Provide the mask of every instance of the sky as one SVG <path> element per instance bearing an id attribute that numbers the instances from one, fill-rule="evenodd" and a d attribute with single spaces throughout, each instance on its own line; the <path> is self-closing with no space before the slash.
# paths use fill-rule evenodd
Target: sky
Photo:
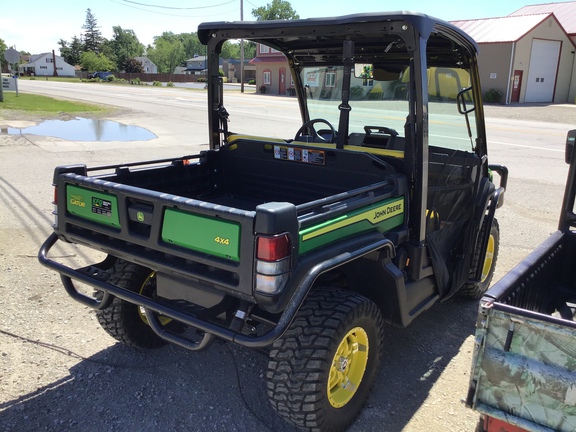
<path id="1" fill-rule="evenodd" d="M 244 20 L 253 20 L 252 9 L 267 5 L 271 0 L 213 0 L 209 2 L 197 0 L 101 0 L 94 2 L 79 0 L 3 0 L 0 17 L 0 38 L 10 47 L 33 54 L 55 51 L 59 54 L 58 40 L 62 39 L 70 41 L 74 35 L 79 36 L 83 33 L 82 27 L 86 19 L 86 10 L 90 8 L 104 37 L 108 39 L 112 37 L 112 26 L 133 30 L 144 45 L 152 44 L 155 37 L 168 30 L 174 33 L 195 32 L 201 22 L 240 20 L 240 5 L 243 1 Z M 547 3 L 551 1 L 509 0 L 486 0 L 473 2 L 452 0 L 439 1 L 425 0 L 403 0 L 400 7 L 404 10 L 424 13 L 448 21 L 506 16 L 526 5 Z M 315 1 L 307 0 L 290 0 L 291 5 L 301 18 L 324 17 L 361 13 L 391 11 L 399 11 L 400 2 L 387 2 L 380 0 L 363 0 L 359 2 L 348 0 Z"/>

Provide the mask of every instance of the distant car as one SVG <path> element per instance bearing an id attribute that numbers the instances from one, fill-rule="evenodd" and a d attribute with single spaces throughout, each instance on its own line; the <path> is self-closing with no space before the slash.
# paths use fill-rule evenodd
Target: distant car
<path id="1" fill-rule="evenodd" d="M 99 71 L 88 75 L 89 80 L 90 79 L 93 79 L 98 78 L 103 80 L 107 79 L 108 76 L 113 74 L 110 72 L 103 71 Z"/>

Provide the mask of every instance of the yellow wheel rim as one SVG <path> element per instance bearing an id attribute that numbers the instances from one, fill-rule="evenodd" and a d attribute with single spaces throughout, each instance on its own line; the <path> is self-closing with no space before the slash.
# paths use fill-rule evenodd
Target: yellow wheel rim
<path id="1" fill-rule="evenodd" d="M 484 262 L 482 270 L 481 282 L 485 282 L 489 275 L 491 270 L 494 258 L 495 248 L 495 240 L 494 235 L 491 234 L 488 243 Z"/>
<path id="2" fill-rule="evenodd" d="M 156 279 L 156 272 L 152 272 L 146 279 L 143 283 L 140 289 L 139 294 L 144 294 L 147 288 L 154 287 L 155 289 Z M 143 322 L 147 325 L 149 325 L 148 321 L 146 317 L 144 307 L 138 306 L 139 315 Z M 171 322 L 172 320 L 171 318 L 160 316 L 159 319 L 160 323 L 164 326 Z"/>
<path id="3" fill-rule="evenodd" d="M 352 398 L 358 389 L 364 375 L 367 366 L 369 345 L 368 336 L 365 330 L 359 326 L 349 331 L 340 343 L 333 358 L 329 373 L 327 391 L 329 403 L 335 408 L 339 408 L 347 404 Z"/>

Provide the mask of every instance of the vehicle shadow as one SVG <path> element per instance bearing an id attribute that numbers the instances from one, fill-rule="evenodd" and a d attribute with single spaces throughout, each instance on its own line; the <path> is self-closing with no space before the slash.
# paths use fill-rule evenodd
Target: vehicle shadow
<path id="1" fill-rule="evenodd" d="M 206 351 L 195 353 L 170 345 L 154 351 L 138 351 L 116 344 L 88 358 L 83 358 L 69 370 L 69 375 L 35 391 L 0 405 L 0 423 L 2 431 L 149 431 L 266 431 L 293 432 L 297 430 L 286 423 L 272 410 L 267 401 L 265 377 L 266 357 L 255 351 L 218 341 Z M 434 308 L 405 329 L 387 329 L 383 363 L 372 393 L 364 410 L 350 431 L 401 431 L 427 398 L 430 390 L 444 369 L 459 350 L 462 343 L 473 331 L 476 306 L 472 302 L 456 303 L 449 301 Z M 24 340 L 40 349 L 52 349 L 70 357 L 80 357 L 64 348 L 31 340 Z M 453 393 L 452 398 L 459 400 L 466 395 Z"/>
<path id="2" fill-rule="evenodd" d="M 463 407 L 462 401 L 466 396 L 468 377 L 471 365 L 468 358 L 465 365 L 459 365 L 459 372 L 464 368 L 466 376 L 450 377 L 449 382 L 461 384 L 458 389 L 449 384 L 444 384 L 441 392 L 436 391 L 430 401 L 431 391 L 438 382 L 448 366 L 461 351 L 466 340 L 474 334 L 478 304 L 476 301 L 464 300 L 457 297 L 437 305 L 417 318 L 409 327 L 403 329 L 388 327 L 385 337 L 383 358 L 379 373 L 367 405 L 357 421 L 349 430 L 354 432 L 377 431 L 395 432 L 411 430 L 426 431 L 430 430 L 459 431 L 467 430 L 451 423 L 447 415 L 452 406 Z M 406 427 L 415 415 L 428 402 L 434 405 L 438 404 L 440 411 L 430 410 L 424 414 L 440 417 L 446 417 L 438 423 L 443 423 L 439 429 L 429 424 L 421 428 Z M 476 421 L 476 415 L 470 410 L 471 417 Z"/>

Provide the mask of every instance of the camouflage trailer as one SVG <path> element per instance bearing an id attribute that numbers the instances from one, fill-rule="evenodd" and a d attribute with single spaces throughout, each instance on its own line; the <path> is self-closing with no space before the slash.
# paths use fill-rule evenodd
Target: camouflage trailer
<path id="1" fill-rule="evenodd" d="M 481 300 L 476 333 L 476 343 L 467 405 L 483 414 L 479 429 L 490 432 L 503 431 L 511 432 L 530 431 L 576 431 L 576 324 L 575 320 L 576 300 L 576 280 L 573 261 L 576 250 L 576 216 L 574 209 L 576 186 L 576 157 L 573 153 L 576 131 L 569 131 L 566 147 L 566 161 L 571 163 L 558 230 L 507 275 L 490 289 Z"/>

